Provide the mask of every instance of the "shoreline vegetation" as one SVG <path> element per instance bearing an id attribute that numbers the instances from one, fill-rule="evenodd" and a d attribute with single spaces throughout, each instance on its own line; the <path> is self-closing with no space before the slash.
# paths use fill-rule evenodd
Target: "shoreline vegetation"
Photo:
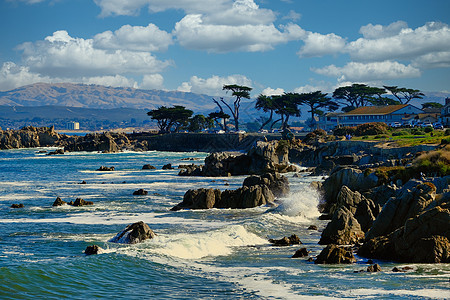
<path id="1" fill-rule="evenodd" d="M 319 243 L 326 246 L 314 262 L 319 263 L 354 263 L 354 253 L 369 259 L 381 259 L 399 262 L 428 263 L 450 263 L 450 147 L 448 130 L 436 132 L 415 132 L 411 130 L 391 130 L 379 123 L 370 123 L 351 128 L 338 128 L 332 136 L 321 130 L 315 130 L 301 139 L 281 140 L 276 137 L 241 135 L 170 134 L 164 135 L 111 133 L 89 134 L 83 137 L 60 135 L 51 128 L 38 128 L 30 127 L 17 131 L 1 131 L 0 136 L 1 149 L 28 147 L 57 147 L 65 149 L 51 154 L 64 155 L 64 151 L 93 151 L 109 153 L 125 150 L 142 151 L 154 150 L 169 151 L 201 151 L 210 153 L 202 166 L 193 164 L 181 166 L 180 176 L 219 176 L 252 175 L 245 180 L 242 188 L 226 193 L 214 190 L 203 189 L 187 191 L 182 202 L 172 210 L 206 208 L 245 208 L 268 204 L 276 206 L 276 196 L 280 190 L 289 191 L 289 184 L 286 177 L 278 174 L 292 172 L 294 177 L 302 171 L 298 166 L 307 167 L 306 171 L 315 176 L 327 176 L 324 181 L 315 182 L 310 186 L 323 194 L 319 209 L 322 214 L 321 218 L 330 220 L 322 233 Z M 223 151 L 242 151 L 235 155 Z"/>

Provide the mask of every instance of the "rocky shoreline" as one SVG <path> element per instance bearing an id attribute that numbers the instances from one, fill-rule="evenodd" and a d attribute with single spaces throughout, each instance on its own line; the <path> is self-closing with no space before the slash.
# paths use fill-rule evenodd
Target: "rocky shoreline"
<path id="1" fill-rule="evenodd" d="M 320 207 L 323 217 L 331 220 L 322 233 L 319 243 L 327 246 L 316 259 L 316 263 L 354 263 L 353 253 L 372 259 L 382 259 L 400 262 L 429 263 L 450 263 L 450 176 L 448 172 L 450 164 L 450 146 L 425 146 L 394 148 L 384 148 L 370 142 L 342 141 L 324 141 L 307 138 L 303 141 L 253 141 L 252 147 L 244 154 L 232 154 L 225 152 L 212 152 L 205 160 L 205 165 L 184 165 L 179 176 L 219 176 L 252 175 L 245 180 L 242 187 L 233 191 L 222 191 L 210 189 L 188 190 L 182 202 L 171 209 L 245 208 L 263 205 L 274 205 L 276 197 L 283 197 L 289 189 L 288 178 L 278 173 L 299 172 L 298 165 L 308 168 L 312 175 L 329 176 L 325 181 L 313 183 L 312 188 L 317 188 L 324 197 Z M 148 151 L 148 139 L 130 139 L 129 135 L 118 133 L 93 134 L 80 137 L 59 135 L 51 128 L 30 128 L 17 131 L 0 131 L 0 147 L 4 149 L 51 146 L 65 148 L 56 154 L 62 154 L 66 151 L 87 151 L 116 152 L 125 150 Z"/>

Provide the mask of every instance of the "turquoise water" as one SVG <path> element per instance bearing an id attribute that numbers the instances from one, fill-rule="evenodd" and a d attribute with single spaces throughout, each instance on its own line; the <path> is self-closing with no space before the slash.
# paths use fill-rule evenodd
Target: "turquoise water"
<path id="1" fill-rule="evenodd" d="M 384 271 L 379 273 L 353 273 L 367 268 L 366 260 L 360 257 L 357 264 L 331 266 L 315 265 L 304 258 L 296 259 L 290 258 L 300 246 L 273 247 L 266 240 L 296 233 L 314 257 L 323 247 L 317 244 L 321 232 L 306 230 L 313 223 L 323 229 L 327 222 L 316 220 L 319 215 L 316 208 L 320 196 L 308 186 L 310 182 L 322 178 L 312 177 L 295 178 L 288 174 L 292 191 L 276 208 L 264 207 L 242 210 L 203 210 L 171 212 L 170 208 L 181 201 L 185 191 L 191 188 L 210 187 L 222 189 L 234 189 L 240 186 L 245 177 L 217 178 L 177 177 L 178 170 L 160 170 L 164 164 L 171 163 L 175 166 L 192 163 L 181 158 L 204 158 L 207 153 L 127 152 L 114 154 L 76 153 L 54 156 L 37 153 L 38 149 L 0 151 L 0 299 L 60 299 L 113 298 L 136 299 L 326 299 L 330 298 L 437 299 L 450 299 L 450 264 L 400 264 L 378 261 Z M 120 245 L 107 242 L 127 225 L 137 221 L 145 221 L 158 236 L 154 239 L 135 245 Z M 92 207 L 51 207 L 57 196 L 68 202 L 80 197 L 95 203 Z M 94 243 L 106 249 L 105 253 L 94 256 L 84 256 L 84 248 Z M 408 273 L 391 273 L 393 266 L 414 268 Z M 147 196 L 133 196 L 132 192 L 140 188 L 150 191 Z M 102 166 L 115 166 L 115 172 L 99 172 L 95 170 Z M 144 164 L 153 164 L 158 170 L 140 170 Z M 10 209 L 12 203 L 24 203 L 25 209 Z M 78 184 L 83 180 L 88 184 Z"/>

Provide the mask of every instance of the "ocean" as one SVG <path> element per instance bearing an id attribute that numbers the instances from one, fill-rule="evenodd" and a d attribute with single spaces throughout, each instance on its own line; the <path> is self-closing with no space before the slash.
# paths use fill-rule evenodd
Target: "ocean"
<path id="1" fill-rule="evenodd" d="M 450 264 L 403 264 L 374 260 L 383 268 L 381 273 L 354 272 L 368 268 L 367 259 L 358 257 L 355 265 L 316 265 L 305 258 L 290 258 L 298 248 L 307 247 L 312 257 L 318 255 L 323 247 L 317 244 L 326 222 L 318 220 L 320 195 L 308 185 L 313 181 L 324 180 L 320 177 L 301 176 L 297 178 L 287 173 L 291 187 L 290 196 L 279 200 L 279 205 L 240 210 L 225 209 L 169 211 L 171 207 L 179 203 L 188 189 L 201 188 L 235 189 L 241 186 L 245 176 L 220 178 L 182 177 L 177 176 L 179 170 L 161 170 L 162 166 L 169 163 L 176 167 L 180 164 L 201 163 L 207 153 L 127 152 L 108 154 L 79 152 L 56 156 L 48 156 L 38 151 L 47 149 L 0 150 L 0 299 L 79 299 L 98 298 L 123 299 L 372 299 L 450 299 Z M 143 220 L 157 234 L 156 238 L 134 245 L 115 244 L 108 241 L 129 224 Z M 297 233 L 304 244 L 284 247 L 272 246 L 268 241 L 269 237 L 277 239 Z M 51 207 L 57 196 L 68 202 L 80 198 L 95 203 L 91 206 L 75 207 L 69 206 Z M 98 255 L 87 256 L 82 252 L 91 244 L 99 245 L 106 251 Z M 393 267 L 412 267 L 407 273 L 392 273 Z M 141 188 L 150 192 L 145 196 L 132 196 L 133 192 Z M 114 172 L 95 171 L 101 166 L 115 166 Z M 154 165 L 157 170 L 141 170 L 144 164 Z M 14 203 L 23 203 L 26 207 L 17 209 L 9 208 Z M 319 230 L 307 230 L 310 225 L 317 225 Z M 186 162 L 186 157 L 199 160 Z"/>

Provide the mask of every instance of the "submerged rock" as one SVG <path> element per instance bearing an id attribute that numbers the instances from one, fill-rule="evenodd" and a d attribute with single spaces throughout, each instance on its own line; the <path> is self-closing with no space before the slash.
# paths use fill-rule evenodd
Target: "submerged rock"
<path id="1" fill-rule="evenodd" d="M 52 206 L 61 206 L 65 204 L 68 204 L 64 201 L 59 197 L 58 196 L 54 202 L 53 202 Z"/>
<path id="2" fill-rule="evenodd" d="M 382 271 L 382 270 L 379 264 L 372 264 L 374 265 L 370 265 L 367 269 L 367 272 L 378 272 Z"/>
<path id="3" fill-rule="evenodd" d="M 276 240 L 274 239 L 269 239 L 269 242 L 276 246 L 285 246 L 302 244 L 302 243 L 297 235 L 294 234 L 289 237 L 284 237 L 280 239 Z"/>
<path id="4" fill-rule="evenodd" d="M 133 195 L 147 195 L 148 193 L 149 192 L 143 189 L 140 189 L 135 191 L 134 190 Z"/>
<path id="5" fill-rule="evenodd" d="M 174 169 L 170 163 L 165 165 L 161 168 L 164 170 L 170 170 Z"/>
<path id="6" fill-rule="evenodd" d="M 102 166 L 98 169 L 96 170 L 99 171 L 114 171 L 115 169 L 115 167 L 113 166 L 110 167 Z"/>
<path id="7" fill-rule="evenodd" d="M 19 204 L 13 204 L 12 203 L 11 208 L 23 208 L 24 206 L 25 205 L 21 203 Z"/>
<path id="8" fill-rule="evenodd" d="M 104 249 L 103 249 L 97 245 L 90 245 L 92 246 L 87 246 L 87 247 L 84 252 L 87 255 L 93 255 L 100 254 L 104 252 Z"/>
<path id="9" fill-rule="evenodd" d="M 118 243 L 133 244 L 139 243 L 147 239 L 153 239 L 156 235 L 149 227 L 147 224 L 141 221 L 135 223 L 128 225 L 122 232 L 118 233 L 115 237 L 110 240 L 110 242 Z"/>
<path id="10" fill-rule="evenodd" d="M 91 201 L 85 201 L 85 200 L 81 198 L 77 198 L 74 202 L 72 201 L 71 201 L 67 204 L 74 206 L 82 206 L 93 205 L 93 202 Z"/>
<path id="11" fill-rule="evenodd" d="M 292 258 L 296 258 L 307 257 L 309 254 L 309 250 L 308 252 L 306 248 L 302 248 L 298 250 L 297 250 L 292 257 Z"/>
<path id="12" fill-rule="evenodd" d="M 152 170 L 157 168 L 149 164 L 145 164 L 142 168 L 144 170 Z"/>

